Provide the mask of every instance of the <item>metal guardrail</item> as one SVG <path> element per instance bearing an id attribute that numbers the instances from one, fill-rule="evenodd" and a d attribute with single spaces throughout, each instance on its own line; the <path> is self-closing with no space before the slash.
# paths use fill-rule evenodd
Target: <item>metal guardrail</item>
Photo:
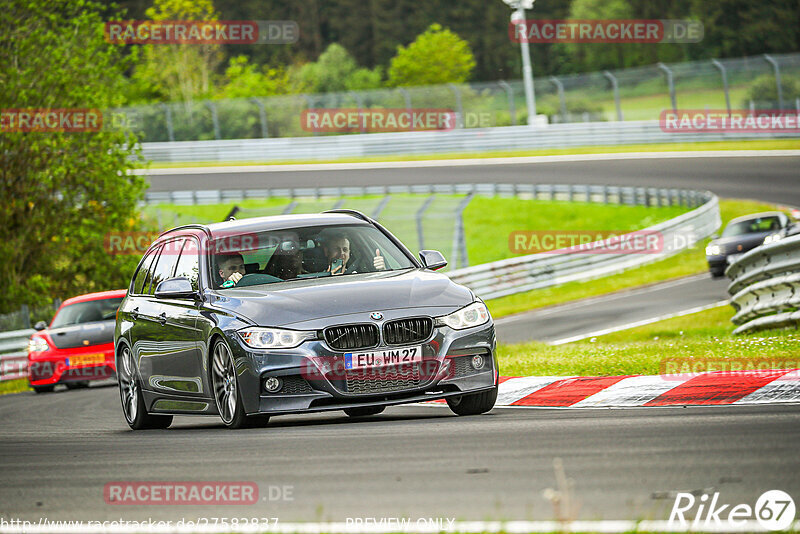
<path id="1" fill-rule="evenodd" d="M 800 326 L 800 235 L 796 235 L 758 247 L 744 254 L 727 268 L 726 274 L 732 281 L 728 288 L 732 305 L 737 312 L 731 320 L 737 327 L 733 332 L 737 334 L 790 326 Z"/>
<path id="2" fill-rule="evenodd" d="M 24 378 L 28 377 L 27 360 L 27 347 L 29 338 L 36 331 L 32 329 L 19 330 L 0 333 L 0 381 Z"/>
<path id="3" fill-rule="evenodd" d="M 748 139 L 796 138 L 798 133 L 687 132 L 671 133 L 663 132 L 658 121 L 632 121 L 626 122 L 552 124 L 545 127 L 514 126 L 476 129 L 459 129 L 450 131 L 381 133 L 309 137 L 141 143 L 143 158 L 155 162 L 259 162 L 301 160 L 328 160 L 351 157 L 446 153 L 472 153 L 499 150 L 503 151 L 561 147 L 713 141 Z"/>
<path id="4" fill-rule="evenodd" d="M 663 238 L 663 250 L 656 254 L 605 253 L 593 254 L 582 251 L 570 250 L 558 253 L 543 253 L 508 259 L 453 271 L 447 274 L 453 280 L 469 287 L 482 298 L 491 299 L 540 288 L 549 287 L 575 281 L 584 281 L 616 273 L 662 259 L 692 247 L 696 242 L 712 234 L 721 225 L 718 198 L 710 192 L 691 192 L 703 203 L 699 208 L 638 232 L 659 232 Z"/>

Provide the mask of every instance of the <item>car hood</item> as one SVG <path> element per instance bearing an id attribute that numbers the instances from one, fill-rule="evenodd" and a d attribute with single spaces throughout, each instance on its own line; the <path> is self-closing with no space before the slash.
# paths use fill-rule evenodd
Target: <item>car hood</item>
<path id="1" fill-rule="evenodd" d="M 44 331 L 49 336 L 56 348 L 61 349 L 65 349 L 79 347 L 84 347 L 112 343 L 114 339 L 115 320 L 77 324 L 54 328 L 49 328 Z"/>
<path id="2" fill-rule="evenodd" d="M 342 277 L 301 280 L 229 290 L 218 290 L 213 305 L 249 319 L 257 324 L 265 326 L 282 326 L 324 318 L 358 313 L 413 308 L 447 308 L 441 313 L 448 313 L 469 304 L 475 299 L 470 290 L 453 282 L 445 275 L 419 269 L 409 271 L 355 274 Z"/>
<path id="3" fill-rule="evenodd" d="M 725 253 L 733 254 L 739 252 L 745 252 L 754 248 L 762 244 L 765 238 L 775 232 L 771 231 L 728 237 L 721 237 L 711 242 L 722 247 L 723 247 Z M 738 245 L 742 245 L 742 251 L 737 250 Z"/>

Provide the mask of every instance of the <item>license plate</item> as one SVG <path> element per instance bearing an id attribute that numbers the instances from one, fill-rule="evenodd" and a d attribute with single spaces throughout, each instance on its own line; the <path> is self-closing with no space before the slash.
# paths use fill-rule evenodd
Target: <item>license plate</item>
<path id="1" fill-rule="evenodd" d="M 344 357 L 345 365 L 345 369 L 349 370 L 380 367 L 414 363 L 422 361 L 422 353 L 421 346 L 414 346 L 395 349 L 378 351 L 351 353 L 345 353 Z"/>
<path id="2" fill-rule="evenodd" d="M 68 366 L 98 365 L 105 364 L 105 354 L 98 353 L 96 354 L 90 354 L 73 356 L 68 358 L 66 362 Z"/>

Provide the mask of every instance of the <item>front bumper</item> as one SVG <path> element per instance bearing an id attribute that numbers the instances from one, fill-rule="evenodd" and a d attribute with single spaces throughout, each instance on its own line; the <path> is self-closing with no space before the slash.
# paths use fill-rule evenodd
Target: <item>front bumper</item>
<path id="1" fill-rule="evenodd" d="M 409 366 L 377 370 L 372 374 L 354 376 L 343 368 L 344 351 L 332 351 L 323 340 L 308 341 L 297 348 L 288 350 L 256 351 L 239 342 L 233 347 L 245 411 L 249 414 L 280 414 L 334 410 L 354 407 L 390 405 L 438 399 L 466 393 L 476 393 L 496 387 L 498 374 L 495 352 L 495 333 L 492 321 L 484 325 L 460 331 L 437 326 L 429 340 L 414 345 L 421 345 L 423 361 L 416 373 Z M 263 386 L 266 377 L 276 377 L 281 379 L 283 386 L 277 393 L 268 393 Z M 476 370 L 471 361 L 476 354 L 482 356 L 483 366 Z M 374 350 L 395 349 L 399 347 L 378 346 Z"/>
<path id="2" fill-rule="evenodd" d="M 47 351 L 28 354 L 28 379 L 31 386 L 44 386 L 77 381 L 88 381 L 108 379 L 116 375 L 113 343 L 70 349 L 52 349 Z"/>

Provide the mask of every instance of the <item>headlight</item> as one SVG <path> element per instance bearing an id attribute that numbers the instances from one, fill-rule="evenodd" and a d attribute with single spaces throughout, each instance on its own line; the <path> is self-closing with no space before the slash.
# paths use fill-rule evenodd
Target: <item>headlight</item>
<path id="1" fill-rule="evenodd" d="M 476 302 L 448 315 L 437 318 L 437 326 L 441 326 L 445 325 L 456 330 L 464 329 L 482 325 L 489 321 L 490 315 L 485 305 L 481 302 Z"/>
<path id="2" fill-rule="evenodd" d="M 239 336 L 245 344 L 252 348 L 261 349 L 293 348 L 307 340 L 316 338 L 316 332 L 312 331 L 299 331 L 271 328 L 253 327 L 242 329 L 237 332 Z"/>
<path id="3" fill-rule="evenodd" d="M 763 244 L 766 244 L 773 243 L 778 241 L 782 238 L 781 234 L 777 233 L 776 234 L 772 234 L 768 236 L 764 239 Z"/>
<path id="4" fill-rule="evenodd" d="M 50 349 L 50 347 L 44 338 L 36 336 L 38 337 L 33 337 L 29 340 L 28 349 L 28 353 L 37 352 L 42 352 L 46 351 Z"/>
<path id="5" fill-rule="evenodd" d="M 709 256 L 714 256 L 722 254 L 722 247 L 718 245 L 713 244 L 706 247 L 706 255 Z"/>

